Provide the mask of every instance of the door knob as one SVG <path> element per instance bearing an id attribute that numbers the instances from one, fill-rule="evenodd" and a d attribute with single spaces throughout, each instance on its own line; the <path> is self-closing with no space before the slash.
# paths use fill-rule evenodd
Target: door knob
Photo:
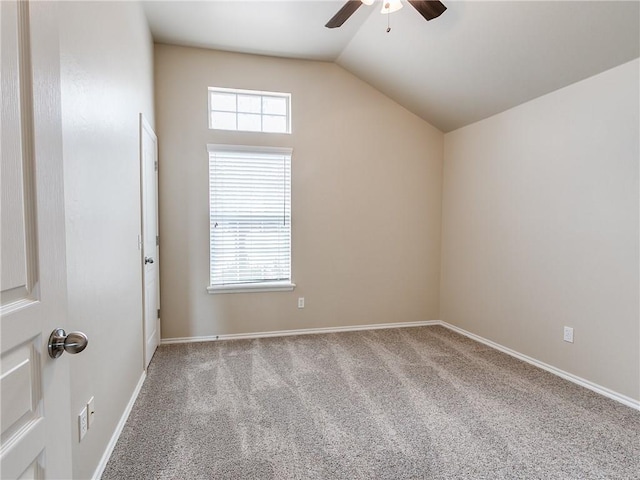
<path id="1" fill-rule="evenodd" d="M 152 264 L 154 263 L 154 259 L 151 257 L 146 257 L 145 255 L 144 261 L 145 265 L 148 264 Z"/>
<path id="2" fill-rule="evenodd" d="M 50 357 L 56 359 L 66 351 L 71 354 L 76 354 L 82 352 L 86 347 L 88 343 L 88 337 L 83 332 L 71 332 L 67 335 L 64 329 L 60 328 L 53 330 L 49 338 L 48 349 Z"/>

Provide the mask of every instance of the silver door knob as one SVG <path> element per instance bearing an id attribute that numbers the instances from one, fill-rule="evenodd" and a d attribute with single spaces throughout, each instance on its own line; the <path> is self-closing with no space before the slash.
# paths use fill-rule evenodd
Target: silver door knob
<path id="1" fill-rule="evenodd" d="M 83 332 L 71 332 L 67 335 L 64 329 L 58 328 L 53 331 L 49 338 L 48 347 L 48 351 L 51 358 L 57 358 L 65 352 L 65 351 L 71 354 L 76 354 L 82 352 L 86 347 L 88 343 L 88 337 Z"/>
<path id="2" fill-rule="evenodd" d="M 154 259 L 151 257 L 146 257 L 145 255 L 144 261 L 145 265 L 148 264 L 152 264 L 154 263 Z"/>

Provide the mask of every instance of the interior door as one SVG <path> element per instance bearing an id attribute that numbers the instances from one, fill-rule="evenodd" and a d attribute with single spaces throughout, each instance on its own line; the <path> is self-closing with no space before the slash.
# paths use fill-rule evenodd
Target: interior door
<path id="1" fill-rule="evenodd" d="M 0 127 L 1 187 L 1 267 L 0 321 L 1 401 L 0 477 L 4 479 L 27 478 L 71 478 L 71 432 L 68 354 L 54 361 L 47 351 L 49 335 L 55 327 L 64 327 L 66 316 L 66 281 L 63 178 L 61 138 L 59 58 L 56 6 L 48 2 L 1 0 L 0 5 L 0 85 L 1 123 Z"/>
<path id="2" fill-rule="evenodd" d="M 142 221 L 143 279 L 145 359 L 145 369 L 149 364 L 160 341 L 159 272 L 159 258 L 158 254 L 159 246 L 157 205 L 158 162 L 157 151 L 157 138 L 151 127 L 142 114 L 140 114 L 140 147 L 141 169 Z"/>

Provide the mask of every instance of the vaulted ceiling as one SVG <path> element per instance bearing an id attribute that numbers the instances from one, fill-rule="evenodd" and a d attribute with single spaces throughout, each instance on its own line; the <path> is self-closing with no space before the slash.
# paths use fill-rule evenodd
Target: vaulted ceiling
<path id="1" fill-rule="evenodd" d="M 409 4 L 389 16 L 380 14 L 381 0 L 370 6 L 362 5 L 342 27 L 329 30 L 323 26 L 343 5 L 344 1 L 291 0 L 287 1 L 147 1 L 143 3 L 154 39 L 158 42 L 281 57 L 334 61 L 444 132 L 454 130 L 636 58 L 640 55 L 640 1 L 469 1 L 443 0 L 448 9 L 439 17 L 427 23 Z M 392 31 L 386 33 L 388 20 Z"/>

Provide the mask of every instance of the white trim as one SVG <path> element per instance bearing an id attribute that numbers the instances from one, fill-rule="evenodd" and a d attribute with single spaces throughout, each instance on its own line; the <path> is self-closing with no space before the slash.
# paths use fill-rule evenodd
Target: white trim
<path id="1" fill-rule="evenodd" d="M 208 153 L 215 152 L 234 153 L 238 152 L 247 153 L 253 153 L 257 152 L 267 154 L 292 156 L 293 149 L 290 147 L 258 146 L 239 145 L 221 144 L 207 144 L 207 149 Z"/>
<path id="2" fill-rule="evenodd" d="M 257 95 L 272 96 L 276 96 L 280 97 L 291 96 L 291 93 L 286 92 L 264 91 L 244 89 L 240 89 L 223 87 L 208 87 L 208 91 L 211 92 L 234 93 L 239 94 Z"/>
<path id="3" fill-rule="evenodd" d="M 224 340 L 252 339 L 274 337 L 315 334 L 321 334 L 353 331 L 383 329 L 414 327 L 436 325 L 440 324 L 440 320 L 433 320 L 431 321 L 425 321 L 377 324 L 359 325 L 336 327 L 329 327 L 275 331 L 237 334 L 226 334 L 195 337 L 184 337 L 168 338 L 160 340 L 162 345 L 169 344 L 200 342 Z"/>
<path id="4" fill-rule="evenodd" d="M 138 396 L 146 378 L 146 371 L 143 371 L 141 376 L 127 405 L 104 452 L 92 477 L 93 480 L 99 480 L 101 477 L 113 451 L 120 435 L 124 427 L 135 402 Z"/>
<path id="5" fill-rule="evenodd" d="M 280 282 L 263 282 L 239 284 L 233 284 L 214 286 L 208 286 L 206 291 L 210 294 L 237 293 L 262 292 L 294 291 L 296 285 L 288 281 L 282 281 Z"/>
<path id="6" fill-rule="evenodd" d="M 571 382 L 593 391 L 604 396 L 617 401 L 636 410 L 640 410 L 640 401 L 634 399 L 609 389 L 545 363 L 477 335 L 458 327 L 443 321 L 439 321 L 441 325 L 455 332 L 477 341 L 525 362 L 535 366 Z"/>

